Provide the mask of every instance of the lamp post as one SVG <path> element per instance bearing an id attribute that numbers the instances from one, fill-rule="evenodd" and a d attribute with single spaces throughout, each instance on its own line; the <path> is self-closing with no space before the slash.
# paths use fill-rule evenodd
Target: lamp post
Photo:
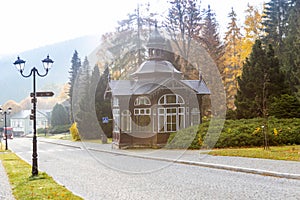
<path id="1" fill-rule="evenodd" d="M 23 72 L 25 65 L 25 61 L 19 58 L 13 63 L 17 68 L 23 77 L 27 78 L 33 76 L 33 85 L 32 102 L 33 106 L 32 113 L 30 116 L 30 119 L 33 120 L 33 145 L 32 164 L 32 176 L 37 176 L 38 174 L 37 152 L 37 146 L 36 127 L 36 105 L 37 101 L 36 94 L 36 75 L 40 76 L 41 77 L 45 77 L 48 73 L 48 72 L 51 68 L 54 61 L 50 59 L 48 54 L 48 57 L 43 60 L 42 61 L 43 65 L 46 72 L 44 74 L 40 74 L 37 69 L 33 67 L 28 75 L 24 75 Z"/>
<path id="2" fill-rule="evenodd" d="M 8 143 L 7 128 L 7 122 L 6 124 L 7 119 L 7 115 L 8 115 L 10 114 L 12 109 L 10 108 L 9 108 L 5 111 L 4 112 L 2 108 L 0 108 L 0 114 L 4 115 L 4 126 L 5 142 L 5 146 L 6 144 L 5 150 L 8 150 Z"/>

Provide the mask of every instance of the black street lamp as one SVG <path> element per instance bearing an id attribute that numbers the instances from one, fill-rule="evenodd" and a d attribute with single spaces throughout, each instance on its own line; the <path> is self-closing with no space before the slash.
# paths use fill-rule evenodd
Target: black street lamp
<path id="1" fill-rule="evenodd" d="M 17 68 L 20 72 L 23 77 L 27 78 L 33 75 L 33 93 L 31 94 L 32 98 L 32 102 L 33 106 L 32 113 L 30 116 L 30 119 L 33 120 L 33 145 L 32 164 L 32 176 L 37 176 L 38 174 L 37 152 L 37 147 L 36 128 L 36 105 L 37 101 L 36 94 L 36 75 L 37 75 L 41 77 L 45 77 L 48 73 L 48 72 L 51 68 L 54 61 L 50 59 L 48 55 L 42 62 L 45 70 L 45 74 L 40 74 L 37 69 L 34 66 L 30 71 L 29 75 L 24 75 L 23 72 L 25 65 L 25 61 L 19 58 L 13 63 Z"/>
<path id="2" fill-rule="evenodd" d="M 7 122 L 6 124 L 7 119 L 7 115 L 8 115 L 10 114 L 12 109 L 10 108 L 9 108 L 5 111 L 4 112 L 2 108 L 0 108 L 0 114 L 4 115 L 4 128 L 5 142 L 6 140 L 5 144 L 6 146 L 5 150 L 8 150 L 8 142 L 7 127 Z"/>

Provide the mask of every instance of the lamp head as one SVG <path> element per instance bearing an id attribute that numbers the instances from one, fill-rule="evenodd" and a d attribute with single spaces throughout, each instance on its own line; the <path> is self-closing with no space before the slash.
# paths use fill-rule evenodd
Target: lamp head
<path id="1" fill-rule="evenodd" d="M 13 63 L 16 67 L 18 71 L 22 72 L 24 70 L 25 64 L 26 61 L 25 61 L 19 58 L 21 57 L 18 56 L 17 60 Z"/>
<path id="2" fill-rule="evenodd" d="M 55 62 L 53 60 L 49 58 L 49 54 L 46 59 L 45 57 L 44 61 L 43 59 L 42 62 L 44 67 L 46 71 L 50 70 L 52 66 L 52 64 Z"/>

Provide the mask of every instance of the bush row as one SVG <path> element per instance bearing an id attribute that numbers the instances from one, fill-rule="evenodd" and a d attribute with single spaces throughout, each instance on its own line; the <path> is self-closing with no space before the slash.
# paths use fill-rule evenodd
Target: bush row
<path id="1" fill-rule="evenodd" d="M 190 127 L 171 134 L 167 146 L 169 148 L 188 148 L 192 149 L 209 148 L 215 147 L 216 148 L 243 147 L 252 147 L 263 146 L 265 133 L 268 138 L 269 145 L 273 146 L 282 145 L 300 144 L 300 118 L 288 119 L 282 119 L 270 118 L 266 121 L 261 118 L 256 118 L 254 119 L 226 120 L 223 127 L 223 121 L 208 121 L 196 126 Z"/>

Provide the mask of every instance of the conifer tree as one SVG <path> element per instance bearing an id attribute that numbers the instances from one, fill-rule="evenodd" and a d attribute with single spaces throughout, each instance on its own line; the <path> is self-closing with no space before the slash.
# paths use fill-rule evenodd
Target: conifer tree
<path id="1" fill-rule="evenodd" d="M 174 44 L 172 47 L 175 52 L 178 52 L 179 57 L 174 59 L 178 60 L 174 62 L 173 65 L 183 73 L 185 77 L 193 77 L 193 73 L 192 66 L 188 65 L 188 61 L 193 55 L 194 57 L 198 56 L 195 51 L 192 45 L 194 40 L 199 39 L 200 33 L 202 26 L 202 19 L 200 10 L 200 6 L 197 0 L 170 0 L 171 7 L 169 9 L 168 14 L 165 20 L 164 25 L 168 34 L 171 39 L 171 43 Z"/>
<path id="2" fill-rule="evenodd" d="M 70 109 L 71 116 L 71 120 L 72 124 L 74 121 L 73 116 L 72 112 L 73 114 L 72 104 L 73 106 L 73 92 L 76 79 L 79 72 L 79 70 L 81 66 L 81 61 L 79 57 L 78 52 L 75 50 L 71 60 L 71 65 L 69 73 L 70 74 L 69 83 L 70 87 L 68 92 L 69 100 L 71 106 Z"/>
<path id="3" fill-rule="evenodd" d="M 76 86 L 76 94 L 78 97 L 77 101 L 78 103 L 78 107 L 76 107 L 76 111 L 77 111 L 75 120 L 76 120 L 81 139 L 96 139 L 96 133 L 95 133 L 97 130 L 93 121 L 92 122 L 93 114 L 93 103 L 90 92 L 91 83 L 90 76 L 90 66 L 87 57 L 85 57 L 84 61 L 80 70 L 79 73 Z"/>
<path id="4" fill-rule="evenodd" d="M 290 89 L 293 91 L 296 96 L 300 99 L 300 0 L 294 0 L 294 3 L 293 3 L 290 11 L 287 29 L 287 35 L 284 39 L 284 50 L 282 58 L 283 59 L 284 69 L 286 73 L 286 80 L 288 81 Z"/>
<path id="5" fill-rule="evenodd" d="M 224 65 L 225 65 L 224 70 L 222 74 L 226 93 L 227 107 L 228 108 L 235 111 L 235 107 L 234 103 L 235 97 L 237 90 L 237 77 L 240 76 L 242 67 L 241 51 L 242 51 L 241 44 L 242 46 L 242 35 L 240 31 L 240 29 L 237 23 L 237 16 L 235 12 L 232 7 L 232 9 L 228 16 L 230 18 L 230 22 L 229 22 L 227 27 L 227 31 L 225 34 L 224 42 L 225 44 Z"/>
<path id="6" fill-rule="evenodd" d="M 219 34 L 218 31 L 218 24 L 215 17 L 215 14 L 211 9 L 209 4 L 207 11 L 206 9 L 205 12 L 203 27 L 201 31 L 200 42 L 205 49 L 216 64 L 217 65 L 220 72 L 221 73 L 223 72 L 224 68 L 223 64 L 224 64 L 223 58 L 224 52 L 224 46 L 220 40 Z"/>
<path id="7" fill-rule="evenodd" d="M 139 4 L 137 9 L 127 15 L 127 18 L 118 22 L 118 27 L 116 28 L 116 32 L 106 34 L 103 38 L 103 45 L 106 52 L 99 52 L 99 55 L 103 54 L 106 55 L 108 50 L 113 57 L 113 59 L 110 64 L 110 68 L 112 72 L 112 79 L 121 79 L 128 78 L 128 75 L 135 71 L 138 66 L 145 60 L 145 53 L 146 51 L 145 44 L 149 35 L 149 30 L 155 23 L 154 16 L 155 18 L 156 14 L 150 11 L 150 4 L 144 5 Z"/>
<path id="8" fill-rule="evenodd" d="M 278 97 L 282 94 L 288 93 L 284 78 L 284 74 L 280 70 L 280 66 L 278 58 L 275 55 L 272 45 L 268 45 L 268 47 L 264 48 L 261 41 L 257 40 L 254 45 L 251 53 L 249 59 L 247 59 L 243 67 L 243 71 L 242 75 L 238 79 L 239 89 L 236 97 L 237 117 L 240 118 L 246 118 L 263 117 L 264 105 L 266 109 L 273 101 L 274 97 Z"/>
<path id="9" fill-rule="evenodd" d="M 263 22 L 265 35 L 262 40 L 264 44 L 271 44 L 274 48 L 277 55 L 279 55 L 282 53 L 283 43 L 283 39 L 287 34 L 287 27 L 289 15 L 290 4 L 290 0 L 270 0 L 266 5 L 263 18 Z"/>
<path id="10" fill-rule="evenodd" d="M 59 104 L 56 104 L 53 108 L 51 116 L 51 124 L 53 127 L 61 125 L 66 125 L 70 123 L 67 111 L 66 110 L 63 105 Z"/>

